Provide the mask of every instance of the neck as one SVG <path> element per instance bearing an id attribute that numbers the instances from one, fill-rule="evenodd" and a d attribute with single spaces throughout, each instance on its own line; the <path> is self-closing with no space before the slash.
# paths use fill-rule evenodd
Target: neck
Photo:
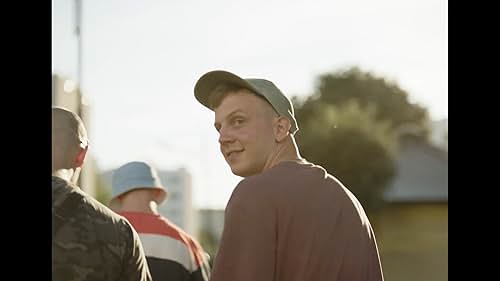
<path id="1" fill-rule="evenodd" d="M 277 150 L 273 154 L 268 160 L 265 165 L 263 171 L 267 170 L 284 161 L 298 161 L 302 159 L 299 152 L 293 136 L 289 135 L 283 142 L 278 144 Z"/>
<path id="2" fill-rule="evenodd" d="M 59 177 L 65 180 L 74 184 L 76 184 L 78 179 L 79 173 L 79 171 L 74 169 L 59 169 L 52 172 L 52 175 L 55 176 Z"/>
<path id="3" fill-rule="evenodd" d="M 126 200 L 126 198 L 124 198 L 124 199 L 121 203 L 120 211 L 127 212 L 139 212 L 144 213 L 155 214 L 155 215 L 159 214 L 156 202 L 151 200 L 152 201 L 146 200 Z"/>

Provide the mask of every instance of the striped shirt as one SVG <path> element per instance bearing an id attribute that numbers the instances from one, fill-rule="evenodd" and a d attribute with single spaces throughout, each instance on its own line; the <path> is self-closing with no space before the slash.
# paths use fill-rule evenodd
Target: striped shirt
<path id="1" fill-rule="evenodd" d="M 148 263 L 150 271 L 154 281 L 167 280 L 178 280 L 207 281 L 209 276 L 210 269 L 208 263 L 208 261 L 202 248 L 196 240 L 180 228 L 161 215 L 137 212 L 119 212 L 119 214 L 125 217 L 133 226 L 139 235 Z"/>

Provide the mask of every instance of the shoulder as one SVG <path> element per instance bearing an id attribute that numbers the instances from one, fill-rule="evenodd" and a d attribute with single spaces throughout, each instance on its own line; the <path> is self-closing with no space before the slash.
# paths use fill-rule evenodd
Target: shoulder
<path id="1" fill-rule="evenodd" d="M 231 204 L 240 203 L 246 201 L 253 201 L 262 198 L 267 197 L 272 190 L 268 187 L 272 186 L 272 180 L 268 177 L 264 177 L 261 175 L 256 175 L 249 177 L 245 178 L 239 182 L 233 191 L 228 203 L 233 203 Z"/>
<path id="2" fill-rule="evenodd" d="M 182 229 L 181 228 L 177 228 L 180 237 L 182 237 L 182 240 L 189 252 L 193 253 L 195 257 L 195 259 L 198 262 L 199 255 L 204 253 L 204 251 L 200 243 L 191 235 Z"/>
<path id="3" fill-rule="evenodd" d="M 198 251 L 202 251 L 202 249 L 201 245 L 196 239 L 196 238 L 182 229 L 179 228 L 179 232 L 185 239 L 191 249 L 191 250 Z"/>
<path id="4" fill-rule="evenodd" d="M 282 196 L 282 190 L 291 184 L 299 184 L 306 179 L 312 177 L 310 176 L 319 178 L 326 175 L 326 171 L 320 167 L 308 162 L 301 164 L 290 162 L 282 162 L 268 170 L 259 174 L 247 177 L 240 181 L 233 192 L 232 197 L 238 197 L 242 196 L 247 197 L 253 197 L 256 199 L 262 197 L 266 198 L 274 196 Z"/>
<path id="5" fill-rule="evenodd" d="M 110 237 L 104 233 L 115 234 L 112 239 L 132 239 L 133 233 L 131 232 L 132 228 L 129 222 L 123 217 L 115 213 L 103 204 L 84 192 L 80 188 L 73 184 L 60 179 L 53 179 L 53 209 L 54 215 L 58 215 L 64 220 L 66 225 L 71 225 L 82 231 L 96 231 L 97 234 L 104 237 Z M 64 202 L 71 199 L 70 205 Z"/>
<path id="6" fill-rule="evenodd" d="M 274 168 L 270 170 L 263 173 L 247 177 L 241 180 L 237 185 L 232 195 L 245 194 L 245 196 L 261 196 L 268 195 L 273 189 L 269 187 L 273 187 L 283 180 L 283 177 L 279 171 Z"/>
<path id="7" fill-rule="evenodd" d="M 250 214 L 258 216 L 264 212 L 266 212 L 276 207 L 274 203 L 280 195 L 279 189 L 275 188 L 275 179 L 266 175 L 258 175 L 252 176 L 244 179 L 239 182 L 233 191 L 225 209 L 226 220 L 232 217 L 244 217 Z"/>
<path id="8" fill-rule="evenodd" d="M 197 241 L 195 237 L 191 235 L 181 228 L 172 223 L 171 222 L 172 227 L 176 230 L 182 241 L 184 245 L 186 251 L 188 251 L 191 258 L 191 266 L 193 271 L 200 268 L 204 264 L 208 263 L 207 256 L 206 258 L 206 253 L 199 242 Z"/>
<path id="9" fill-rule="evenodd" d="M 83 212 L 90 218 L 94 218 L 97 226 L 100 227 L 115 226 L 124 229 L 128 231 L 131 227 L 127 219 L 120 215 L 116 213 L 100 202 L 94 198 L 87 194 L 82 194 L 83 199 L 82 206 Z M 79 191 L 82 193 L 84 191 Z"/>
<path id="10" fill-rule="evenodd" d="M 116 214 L 105 206 L 75 186 L 68 183 L 65 185 L 61 184 L 63 190 L 57 189 L 55 201 L 60 200 L 59 204 L 53 204 L 53 235 L 52 244 L 54 271 L 67 277 L 72 276 L 78 276 L 86 272 L 96 279 L 115 279 L 115 274 L 122 271 L 124 262 L 140 247 L 138 237 L 127 220 Z M 68 264 L 67 260 L 73 260 L 75 264 Z"/>
<path id="11" fill-rule="evenodd" d="M 164 225 L 165 229 L 169 228 L 168 229 L 173 232 L 171 236 L 175 236 L 178 240 L 181 240 L 184 244 L 190 248 L 197 248 L 195 249 L 202 248 L 196 239 L 196 238 L 174 223 L 170 221 L 166 218 L 162 216 L 161 215 L 161 219 L 164 221 Z"/>

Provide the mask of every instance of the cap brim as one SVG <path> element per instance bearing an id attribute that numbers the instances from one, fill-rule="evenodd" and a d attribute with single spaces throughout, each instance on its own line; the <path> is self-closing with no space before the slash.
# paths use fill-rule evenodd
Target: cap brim
<path id="1" fill-rule="evenodd" d="M 195 85 L 194 91 L 196 99 L 202 104 L 208 108 L 213 110 L 209 103 L 210 99 L 210 96 L 217 85 L 221 83 L 228 83 L 243 87 L 258 93 L 260 92 L 244 79 L 230 72 L 221 70 L 214 70 L 206 73 L 200 77 Z"/>

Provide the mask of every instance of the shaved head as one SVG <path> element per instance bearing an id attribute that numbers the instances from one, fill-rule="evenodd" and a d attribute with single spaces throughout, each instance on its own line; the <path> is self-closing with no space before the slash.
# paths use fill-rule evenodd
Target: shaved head
<path id="1" fill-rule="evenodd" d="M 80 165 L 75 161 L 77 156 L 81 151 L 86 149 L 88 145 L 87 133 L 82 120 L 78 115 L 62 107 L 52 107 L 52 171 L 63 169 L 71 169 L 76 168 Z"/>

